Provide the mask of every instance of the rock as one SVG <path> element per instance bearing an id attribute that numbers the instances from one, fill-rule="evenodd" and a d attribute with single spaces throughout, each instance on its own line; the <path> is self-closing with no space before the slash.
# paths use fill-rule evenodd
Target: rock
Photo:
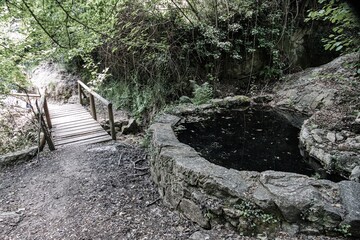
<path id="1" fill-rule="evenodd" d="M 27 161 L 31 159 L 36 156 L 38 151 L 38 147 L 36 146 L 35 146 L 27 149 L 26 149 L 12 153 L 10 153 L 3 155 L 0 156 L 0 165 L 4 165 L 11 164 L 18 162 L 22 162 Z"/>
<path id="2" fill-rule="evenodd" d="M 339 142 L 340 141 L 344 140 L 344 136 L 340 133 L 336 133 L 336 138 Z"/>
<path id="3" fill-rule="evenodd" d="M 245 234 L 272 233 L 286 230 L 291 236 L 301 232 L 312 234 L 334 234 L 345 221 L 350 222 L 352 226 L 357 227 L 359 216 L 348 213 L 357 209 L 350 209 L 351 205 L 357 204 L 354 199 L 344 199 L 345 190 L 355 195 L 357 189 L 343 190 L 341 196 L 339 184 L 326 180 L 317 180 L 300 174 L 269 171 L 261 172 L 239 171 L 218 166 L 201 157 L 194 149 L 178 141 L 171 126 L 180 119 L 170 115 L 158 117 L 150 128 L 153 153 L 150 163 L 152 177 L 165 204 L 182 212 L 185 216 L 203 227 L 208 228 L 219 223 L 237 230 Z M 329 150 L 328 147 L 337 147 L 332 142 L 343 141 L 355 144 L 360 143 L 352 132 L 329 133 L 328 129 L 323 129 L 321 124 L 317 124 L 309 119 L 304 122 L 300 135 L 300 139 L 312 156 L 318 156 L 325 166 L 331 169 L 353 168 L 359 165 L 358 153 Z M 189 112 L 197 112 L 196 108 L 185 108 L 176 110 L 180 117 Z M 226 106 L 225 101 L 221 100 L 212 100 L 213 106 Z M 200 233 L 196 233 L 194 237 L 205 238 Z M 357 234 L 353 229 L 353 234 Z"/>
<path id="4" fill-rule="evenodd" d="M 130 119 L 128 125 L 123 127 L 122 128 L 122 134 L 126 134 L 124 135 L 131 134 L 135 134 L 139 132 L 140 130 L 140 129 L 135 119 Z"/>
<path id="5" fill-rule="evenodd" d="M 274 96 L 272 95 L 258 95 L 260 96 L 256 96 L 251 99 L 256 103 L 262 104 L 271 102 L 273 100 Z"/>
<path id="6" fill-rule="evenodd" d="M 296 237 L 295 236 L 299 231 L 299 226 L 296 224 L 283 223 L 282 226 L 283 231 L 284 231 L 292 237 Z"/>
<path id="7" fill-rule="evenodd" d="M 182 103 L 192 103 L 192 101 L 190 97 L 186 96 L 182 96 L 179 98 L 179 102 Z"/>
<path id="8" fill-rule="evenodd" d="M 360 237 L 360 201 L 359 203 L 360 195 L 360 183 L 353 182 L 349 181 L 343 181 L 339 183 L 339 184 L 341 199 L 341 201 L 346 210 L 346 214 L 344 220 L 344 224 L 349 224 L 350 226 L 349 232 L 350 232 L 352 237 Z"/>
<path id="9" fill-rule="evenodd" d="M 314 119 L 316 119 L 316 115 L 305 121 L 301 129 L 299 138 L 301 144 L 310 157 L 316 158 L 324 168 L 332 170 L 336 172 L 343 173 L 346 175 L 350 175 L 355 166 L 360 166 L 360 156 L 359 152 L 360 148 L 360 143 L 357 142 L 356 137 L 353 132 L 341 131 L 341 133 L 335 133 L 327 131 L 325 136 L 326 131 L 318 127 L 315 129 L 311 130 L 314 126 Z"/>
<path id="10" fill-rule="evenodd" d="M 161 114 L 157 116 L 156 115 L 155 120 L 157 123 L 170 124 L 173 126 L 179 122 L 180 120 L 180 118 L 176 116 L 168 114 Z"/>
<path id="11" fill-rule="evenodd" d="M 327 138 L 330 142 L 335 143 L 336 141 L 336 134 L 332 132 L 328 132 L 326 138 L 327 136 Z"/>
<path id="12" fill-rule="evenodd" d="M 321 143 L 324 141 L 322 139 L 318 134 L 314 133 L 312 137 L 313 137 L 316 142 Z"/>
<path id="13" fill-rule="evenodd" d="M 260 182 L 269 192 L 273 196 L 273 200 L 287 222 L 292 223 L 300 222 L 304 218 L 321 226 L 330 225 L 329 227 L 336 227 L 341 221 L 343 214 L 344 209 L 332 207 L 337 203 L 338 199 L 331 196 L 338 190 L 336 184 L 329 181 L 318 181 L 316 182 L 308 177 L 299 174 L 268 171 L 266 171 L 260 174 Z"/>
<path id="14" fill-rule="evenodd" d="M 206 233 L 202 231 L 197 231 L 193 233 L 189 238 L 189 240 L 209 240 L 211 239 L 209 234 Z"/>
<path id="15" fill-rule="evenodd" d="M 351 128 L 352 132 L 359 134 L 360 134 L 360 121 L 355 120 L 351 125 Z"/>
<path id="16" fill-rule="evenodd" d="M 186 199 L 182 199 L 179 205 L 179 210 L 187 217 L 197 223 L 202 227 L 206 229 L 209 229 L 210 227 L 209 220 L 208 218 L 204 216 L 204 214 L 197 204 L 196 204 L 190 200 Z"/>
<path id="17" fill-rule="evenodd" d="M 115 145 L 113 146 L 105 146 L 94 148 L 90 148 L 86 150 L 86 152 L 93 153 L 116 153 L 118 151 Z"/>
<path id="18" fill-rule="evenodd" d="M 360 166 L 356 166 L 351 172 L 351 174 L 349 178 L 351 181 L 360 182 Z"/>
<path id="19" fill-rule="evenodd" d="M 249 97 L 241 95 L 237 95 L 237 96 L 230 97 L 226 97 L 224 100 L 226 104 L 229 108 L 236 107 L 250 106 L 251 100 Z"/>
<path id="20" fill-rule="evenodd" d="M 358 60 L 360 54 L 347 54 L 336 59 L 329 63 L 319 67 L 308 69 L 304 71 L 289 75 L 284 77 L 284 82 L 279 82 L 273 90 L 276 92 L 274 99 L 270 104 L 280 109 L 288 109 L 287 117 L 293 123 L 301 123 L 301 118 L 292 112 L 302 113 L 311 117 L 301 125 L 300 141 L 304 148 L 305 152 L 308 152 L 310 157 L 318 159 L 324 168 L 340 172 L 345 175 L 349 175 L 355 166 L 360 165 L 360 143 L 353 140 L 360 134 L 360 122 L 356 120 L 360 116 L 354 116 L 354 103 L 358 102 L 358 93 L 360 90 L 360 84 L 353 82 L 356 78 L 353 68 L 345 66 Z M 339 81 L 339 77 L 344 80 Z"/>

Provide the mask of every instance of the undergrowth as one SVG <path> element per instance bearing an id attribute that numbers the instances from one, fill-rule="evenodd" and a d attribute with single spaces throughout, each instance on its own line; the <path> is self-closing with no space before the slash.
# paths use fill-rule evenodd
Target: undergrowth
<path id="1" fill-rule="evenodd" d="M 0 126 L 0 155 L 21 150 L 31 146 L 36 145 L 37 134 L 36 127 L 32 118 L 32 114 L 25 112 L 25 110 L 16 110 L 15 108 L 9 109 L 5 105 L 0 104 L 1 109 Z"/>

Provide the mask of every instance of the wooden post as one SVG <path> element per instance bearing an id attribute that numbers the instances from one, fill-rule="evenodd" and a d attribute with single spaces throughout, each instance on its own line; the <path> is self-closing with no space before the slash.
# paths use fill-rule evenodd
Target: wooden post
<path id="1" fill-rule="evenodd" d="M 44 111 L 46 119 L 47 124 L 49 129 L 53 128 L 52 127 L 52 125 L 49 111 L 47 101 L 45 96 L 44 101 Z"/>
<path id="2" fill-rule="evenodd" d="M 96 110 L 94 97 L 92 93 L 90 93 L 90 107 L 93 118 L 97 121 Z"/>
<path id="3" fill-rule="evenodd" d="M 78 83 L 78 89 L 79 101 L 80 105 L 83 105 L 82 93 L 82 89 L 80 83 Z"/>
<path id="4" fill-rule="evenodd" d="M 43 95 L 40 102 L 40 108 L 39 106 L 37 101 L 36 100 L 36 105 L 38 112 L 39 116 L 40 126 L 44 134 L 46 141 L 48 144 L 49 148 L 51 151 L 55 150 L 55 146 L 53 140 L 52 140 L 50 132 L 49 132 L 44 120 L 41 109 L 44 108 L 45 96 L 46 95 Z"/>
<path id="5" fill-rule="evenodd" d="M 47 128 L 46 127 L 45 122 L 43 118 L 43 116 L 39 117 L 41 118 L 41 127 L 44 133 L 44 134 L 46 141 L 48 144 L 50 150 L 53 151 L 55 150 L 55 146 L 50 134 Z"/>
<path id="6" fill-rule="evenodd" d="M 108 111 L 109 119 L 111 134 L 113 140 L 116 140 L 116 136 L 115 127 L 113 114 L 112 103 L 109 103 L 108 106 Z"/>

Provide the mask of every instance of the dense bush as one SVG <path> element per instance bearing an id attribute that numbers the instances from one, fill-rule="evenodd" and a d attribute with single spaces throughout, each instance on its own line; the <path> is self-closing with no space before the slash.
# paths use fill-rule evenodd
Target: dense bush
<path id="1" fill-rule="evenodd" d="M 278 79 L 284 72 L 289 72 L 296 68 L 297 54 L 296 37 L 302 37 L 311 24 L 304 22 L 309 9 L 316 9 L 317 1 L 277 0 L 262 1 L 258 0 L 135 0 L 94 0 L 90 1 L 54 0 L 17 0 L 1 2 L 2 10 L 0 22 L 20 21 L 24 27 L 18 29 L 25 37 L 16 43 L 7 38 L 1 40 L 0 53 L 7 53 L 3 56 L 17 56 L 0 58 L 0 73 L 6 71 L 1 66 L 8 66 L 11 71 L 7 78 L 1 77 L 8 83 L 15 78 L 22 79 L 20 66 L 26 68 L 31 60 L 42 58 L 53 58 L 66 64 L 72 69 L 81 72 L 90 85 L 112 100 L 116 106 L 128 108 L 138 117 L 151 115 L 167 103 L 185 95 L 193 98 L 190 80 L 194 80 L 199 86 L 207 82 L 216 95 L 226 82 L 231 82 L 244 92 L 249 92 L 252 85 L 258 81 L 265 83 Z M 0 90 L 9 89 L 10 84 L 0 86 Z M 310 16 L 315 19 L 323 13 L 319 12 Z M 323 5 L 326 0 L 319 0 Z M 338 44 L 335 49 L 341 50 Z M 340 25 L 337 20 L 334 24 Z"/>

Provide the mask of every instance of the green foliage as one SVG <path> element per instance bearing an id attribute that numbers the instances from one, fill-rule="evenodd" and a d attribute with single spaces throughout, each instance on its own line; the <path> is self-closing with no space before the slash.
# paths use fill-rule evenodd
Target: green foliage
<path id="1" fill-rule="evenodd" d="M 191 65 L 204 66 L 203 72 L 203 76 L 210 74 L 217 79 L 222 79 L 232 77 L 228 75 L 229 69 L 238 65 L 242 65 L 248 62 L 249 68 L 245 70 L 244 74 L 251 74 L 255 75 L 260 74 L 253 71 L 254 59 L 258 54 L 263 58 L 267 69 L 268 74 L 271 70 L 271 77 L 277 77 L 283 66 L 283 62 L 279 53 L 279 43 L 291 34 L 291 28 L 283 25 L 283 21 L 284 13 L 282 9 L 283 5 L 277 1 L 263 1 L 259 2 L 251 0 L 235 1 L 218 1 L 209 3 L 205 1 L 191 1 L 191 5 L 183 11 L 181 18 L 185 23 L 190 22 L 184 26 L 180 32 L 183 38 L 181 46 L 182 50 L 184 56 L 189 55 L 195 57 L 188 59 Z M 267 77 L 270 75 L 262 74 Z"/>
<path id="2" fill-rule="evenodd" d="M 350 237 L 351 235 L 351 233 L 349 231 L 351 227 L 349 224 L 340 224 L 336 229 L 335 227 L 335 231 L 339 232 L 341 234 L 345 237 Z"/>
<path id="3" fill-rule="evenodd" d="M 106 86 L 102 86 L 101 91 L 107 98 L 112 99 L 115 107 L 129 109 L 133 113 L 136 118 L 140 118 L 146 116 L 152 115 L 154 113 L 163 106 L 165 105 L 165 100 L 163 96 L 167 96 L 164 88 L 165 84 L 160 82 L 156 83 L 152 86 L 142 86 L 136 85 L 136 81 L 134 80 L 135 83 L 128 83 L 120 81 L 112 81 L 108 82 Z"/>
<path id="4" fill-rule="evenodd" d="M 0 22 L 0 81 L 0 94 L 8 93 L 11 89 L 18 89 L 18 87 L 22 87 L 27 85 L 25 78 L 24 67 L 18 64 L 24 61 L 23 60 L 25 54 L 25 48 L 27 45 L 26 41 L 22 41 L 20 33 L 18 36 L 15 34 L 13 29 L 17 27 L 15 22 L 12 24 L 4 22 Z M 6 18 L 4 12 L 0 12 L 0 19 Z M 8 19 L 8 21 L 12 21 L 14 19 Z"/>
<path id="5" fill-rule="evenodd" d="M 192 83 L 193 87 L 193 97 L 192 102 L 197 105 L 203 104 L 208 102 L 209 100 L 213 98 L 213 90 L 211 86 L 208 82 L 206 82 L 201 85 L 196 84 L 196 82 L 194 81 L 189 81 Z"/>
<path id="6" fill-rule="evenodd" d="M 15 0 L 13 1 L 1 1 L 0 28 L 3 33 L 0 42 L 0 70 L 2 82 L 0 86 L 0 91 L 6 91 L 15 84 L 23 85 L 26 77 L 24 73 L 25 72 L 42 60 L 51 58 L 66 63 L 77 57 L 88 61 L 83 67 L 88 68 L 89 72 L 93 71 L 96 64 L 91 56 L 94 52 L 96 48 L 102 45 L 104 40 L 112 37 L 116 32 L 114 26 L 116 22 L 116 8 L 118 1 L 112 0 L 77 1 L 67 0 L 63 1 L 57 0 Z M 88 74 L 91 77 L 97 78 L 99 76 Z"/>
<path id="7" fill-rule="evenodd" d="M 358 52 L 360 49 L 360 26 L 359 21 L 357 17 L 347 3 L 339 0 L 317 0 L 320 4 L 321 8 L 316 10 L 309 11 L 308 17 L 307 21 L 312 20 L 320 20 L 325 21 L 331 23 L 332 27 L 332 33 L 328 37 L 323 39 L 324 45 L 325 50 L 333 50 L 341 52 Z"/>
<path id="8" fill-rule="evenodd" d="M 7 107 L 2 105 L 0 101 L 0 111 L 1 115 L 0 120 L 0 155 L 16 151 L 32 146 L 36 145 L 36 126 L 37 125 L 33 124 L 32 114 L 22 111 L 17 111 L 14 109 L 7 109 Z M 22 118 L 19 117 L 22 116 Z"/>
<path id="9" fill-rule="evenodd" d="M 240 217 L 243 221 L 243 223 L 240 227 L 242 232 L 254 233 L 259 232 L 257 233 L 261 233 L 266 229 L 270 229 L 277 226 L 278 222 L 279 222 L 278 218 L 274 215 L 266 213 L 262 210 L 252 203 L 247 201 L 243 201 L 233 207 L 239 211 Z"/>

